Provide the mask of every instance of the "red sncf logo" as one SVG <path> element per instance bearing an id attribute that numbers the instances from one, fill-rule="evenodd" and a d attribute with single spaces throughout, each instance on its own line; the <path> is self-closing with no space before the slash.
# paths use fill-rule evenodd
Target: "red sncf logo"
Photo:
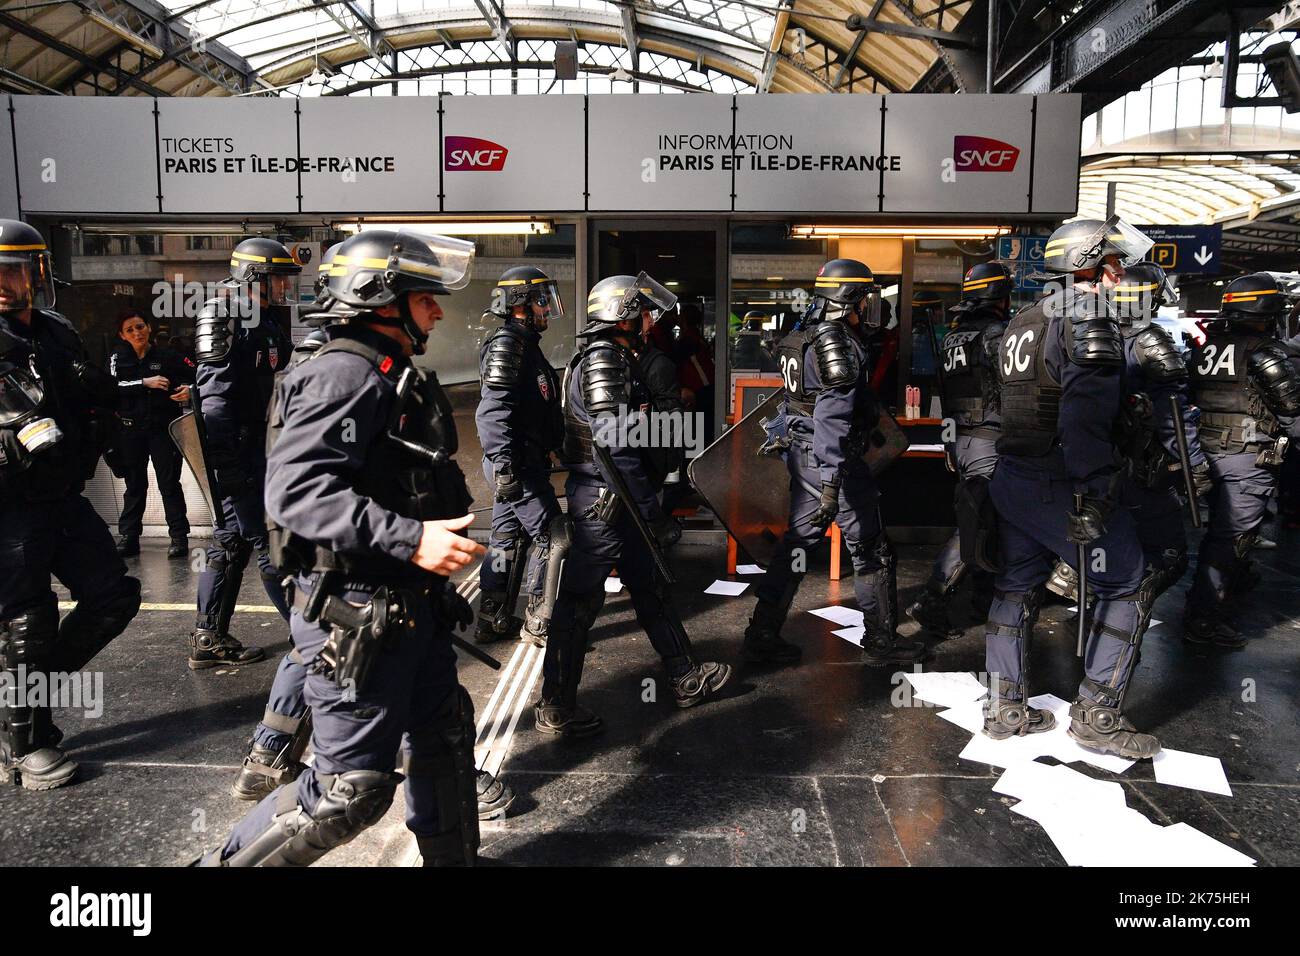
<path id="1" fill-rule="evenodd" d="M 999 140 L 979 136 L 959 135 L 954 138 L 953 156 L 957 172 L 1009 172 L 1014 170 L 1020 151 L 1017 147 Z"/>
<path id="2" fill-rule="evenodd" d="M 507 148 L 491 141 L 475 137 L 457 136 L 446 136 L 444 144 L 444 168 L 449 171 L 502 171 L 508 152 Z"/>

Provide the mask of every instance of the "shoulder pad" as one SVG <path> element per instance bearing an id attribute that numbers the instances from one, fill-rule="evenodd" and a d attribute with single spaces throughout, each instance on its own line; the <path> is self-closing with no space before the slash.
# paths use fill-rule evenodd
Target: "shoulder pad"
<path id="1" fill-rule="evenodd" d="M 836 387 L 856 382 L 860 371 L 859 361 L 847 328 L 841 322 L 825 322 L 818 325 L 814 335 L 813 344 L 819 375 L 824 386 Z"/>
<path id="2" fill-rule="evenodd" d="M 607 344 L 598 344 L 588 348 L 584 354 L 581 364 L 581 382 L 584 404 L 588 413 L 592 415 L 614 411 L 621 405 L 627 407 L 630 403 L 631 370 L 627 358 L 619 347 Z"/>
<path id="3" fill-rule="evenodd" d="M 1188 374 L 1184 359 L 1168 332 L 1160 326 L 1150 325 L 1134 337 L 1134 350 L 1138 365 L 1147 379 L 1155 383 L 1165 383 L 1185 380 Z"/>
<path id="4" fill-rule="evenodd" d="M 485 343 L 482 375 L 485 382 L 494 386 L 509 387 L 517 383 L 521 374 L 524 358 L 524 343 L 521 336 L 511 331 L 506 327 L 502 327 L 491 334 Z"/>
<path id="5" fill-rule="evenodd" d="M 1093 295 L 1076 294 L 1063 301 L 1064 317 L 1067 323 L 1070 354 L 1075 363 L 1086 365 L 1121 365 L 1124 360 L 1124 345 L 1118 323 L 1103 306 L 1100 297 Z"/>
<path id="6" fill-rule="evenodd" d="M 74 325 L 67 317 L 60 313 L 50 310 L 39 310 L 40 314 L 57 326 L 61 327 L 61 329 L 73 334 L 79 336 Z"/>
<path id="7" fill-rule="evenodd" d="M 1300 375 L 1290 361 L 1284 350 L 1274 344 L 1268 344 L 1252 352 L 1247 361 L 1247 372 L 1262 394 L 1266 405 L 1275 415 L 1290 417 L 1300 415 Z"/>
<path id="8" fill-rule="evenodd" d="M 207 301 L 198 314 L 195 324 L 195 357 L 200 364 L 219 364 L 225 361 L 229 354 L 234 335 L 234 320 L 224 299 L 215 299 Z"/>

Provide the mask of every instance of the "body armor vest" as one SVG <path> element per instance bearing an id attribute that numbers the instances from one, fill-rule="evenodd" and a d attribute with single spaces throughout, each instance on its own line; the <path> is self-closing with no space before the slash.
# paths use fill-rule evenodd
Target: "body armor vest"
<path id="1" fill-rule="evenodd" d="M 523 350 L 522 361 L 516 385 L 526 397 L 522 421 L 516 424 L 523 444 L 521 461 L 536 464 L 544 463 L 551 452 L 559 452 L 563 446 L 566 429 L 559 375 L 549 363 L 536 341 L 523 333 L 519 326 L 508 323 L 492 331 L 484 340 L 480 349 L 480 384 L 485 374 L 484 367 L 491 352 L 493 340 L 506 335 L 519 339 Z"/>
<path id="2" fill-rule="evenodd" d="M 1205 344 L 1193 348 L 1188 357 L 1188 368 L 1190 379 L 1190 400 L 1202 409 L 1198 428 L 1202 446 L 1205 451 L 1229 454 L 1257 451 L 1270 440 L 1259 420 L 1263 411 L 1259 404 L 1252 402 L 1247 362 L 1253 352 L 1266 345 L 1275 344 L 1274 340 L 1260 335 L 1229 333 L 1209 333 Z"/>
<path id="3" fill-rule="evenodd" d="M 816 326 L 791 332 L 782 339 L 777 348 L 777 357 L 779 368 L 784 380 L 783 389 L 785 400 L 791 412 L 795 414 L 811 417 L 815 406 L 816 398 L 816 390 L 805 389 L 803 372 L 807 347 Z"/>
<path id="4" fill-rule="evenodd" d="M 982 319 L 962 317 L 957 326 L 944 337 L 940 345 L 944 373 L 942 403 L 945 414 L 951 416 L 963 431 L 986 425 L 996 429 L 997 423 L 987 421 L 1000 411 L 1000 384 L 996 369 L 989 366 L 984 352 L 986 335 L 997 334 L 990 331 L 990 325 L 1002 326 L 1001 317 L 990 312 Z"/>
<path id="5" fill-rule="evenodd" d="M 630 378 L 628 388 L 629 397 L 628 410 L 643 409 L 649 411 L 654 407 L 652 394 L 648 386 L 638 375 L 639 365 L 634 356 L 624 347 L 606 338 L 600 338 L 590 343 L 571 360 L 566 370 L 563 383 L 565 432 L 561 457 L 564 464 L 589 464 L 593 462 L 592 435 L 589 418 L 585 421 L 579 418 L 573 406 L 570 393 L 573 376 L 581 374 L 583 361 L 596 350 L 607 349 L 617 349 L 623 353 L 628 363 Z"/>
<path id="6" fill-rule="evenodd" d="M 996 445 L 999 454 L 1038 457 L 1049 454 L 1056 441 L 1062 387 L 1051 378 L 1046 362 L 1046 338 L 1052 324 L 1041 301 L 1023 310 L 1010 322 L 1002 336 L 998 356 L 1001 388 L 1002 429 Z"/>
<path id="7" fill-rule="evenodd" d="M 434 374 L 408 365 L 398 369 L 391 357 L 368 344 L 351 338 L 336 338 L 294 364 L 308 364 L 326 353 L 344 351 L 367 359 L 396 391 L 386 426 L 368 448 L 364 465 L 354 479 L 354 490 L 394 513 L 420 521 L 446 519 L 466 515 L 472 502 L 463 474 L 453 458 L 458 442 L 451 405 Z M 428 571 L 378 552 L 356 553 L 331 552 L 287 529 L 281 528 L 267 515 L 271 561 L 284 573 L 335 570 L 344 572 L 350 579 L 388 584 L 428 580 Z M 282 390 L 277 390 L 272 402 L 267 441 L 269 451 L 283 427 Z"/>

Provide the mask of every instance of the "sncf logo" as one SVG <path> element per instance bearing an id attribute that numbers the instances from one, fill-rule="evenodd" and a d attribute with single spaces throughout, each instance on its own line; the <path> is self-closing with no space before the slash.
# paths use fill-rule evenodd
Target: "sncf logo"
<path id="1" fill-rule="evenodd" d="M 493 142 L 475 137 L 457 136 L 446 136 L 444 146 L 444 168 L 449 171 L 502 171 L 508 154 L 507 148 Z"/>
<path id="2" fill-rule="evenodd" d="M 1015 167 L 1020 151 L 1016 146 L 995 139 L 979 136 L 957 135 L 954 140 L 953 154 L 956 172 L 1011 172 Z"/>

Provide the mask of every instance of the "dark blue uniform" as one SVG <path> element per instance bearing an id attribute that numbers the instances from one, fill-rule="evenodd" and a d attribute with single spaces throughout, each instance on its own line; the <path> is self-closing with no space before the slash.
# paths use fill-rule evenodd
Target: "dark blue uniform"
<path id="1" fill-rule="evenodd" d="M 403 606 L 406 622 L 384 634 L 363 682 L 349 686 L 314 671 L 306 680 L 305 694 L 312 711 L 314 764 L 296 780 L 267 797 L 235 828 L 219 855 L 233 863 L 308 864 L 381 818 L 403 776 L 395 773 L 399 750 L 404 757 L 407 821 L 427 861 L 460 858 L 467 840 L 478 846 L 474 788 L 472 703 L 457 681 L 446 579 L 411 564 L 426 520 L 463 514 L 469 503 L 461 474 L 451 462 L 435 467 L 389 437 L 390 431 L 427 448 L 455 451 L 450 408 L 433 378 L 415 372 L 394 341 L 358 323 L 331 331 L 331 344 L 284 376 L 272 424 L 280 429 L 268 462 L 267 508 L 278 555 L 287 566 L 306 566 L 296 577 L 291 625 L 296 651 L 315 669 L 330 635 L 330 599 L 357 610 L 384 595 Z M 317 586 L 330 597 L 311 622 L 303 615 Z M 411 396 L 399 399 L 398 386 L 404 373 L 419 374 Z M 452 776 L 468 780 L 468 790 L 450 781 Z"/>
<path id="2" fill-rule="evenodd" d="M 105 422 L 116 399 L 114 382 L 104 371 L 88 366 L 80 338 L 66 318 L 54 312 L 33 311 L 30 325 L 0 314 L 0 373 L 27 376 L 33 367 L 43 396 L 37 416 L 54 421 L 62 435 L 61 441 L 33 452 L 20 437 L 24 421 L 0 427 L 0 667 L 10 671 L 23 664 L 29 673 L 78 671 L 127 626 L 140 606 L 140 582 L 129 576 L 105 524 L 82 494 L 85 482 L 93 473 L 106 441 Z M 3 722 L 0 747 L 9 759 L 58 743 L 48 707 L 0 708 Z M 60 623 L 51 575 L 68 587 L 76 606 Z"/>
<path id="3" fill-rule="evenodd" d="M 196 627 L 226 636 L 245 568 L 254 550 L 267 596 L 287 621 L 289 612 L 279 577 L 269 559 L 262 495 L 265 478 L 266 415 L 276 372 L 288 362 L 292 344 L 282 325 L 284 309 L 270 306 L 256 322 L 233 321 L 233 337 L 227 354 L 208 360 L 200 353 L 197 380 L 209 456 L 219 484 L 213 495 L 220 498 L 225 528 L 214 530 L 215 543 L 209 549 L 198 587 Z"/>
<path id="4" fill-rule="evenodd" d="M 123 428 L 118 440 L 118 465 L 126 485 L 118 528 L 120 535 L 140 536 L 148 489 L 147 468 L 151 459 L 171 538 L 185 538 L 190 530 L 180 478 L 181 456 L 166 427 L 182 412 L 182 405 L 169 397 L 177 388 L 195 382 L 195 363 L 164 346 L 151 346 L 141 358 L 130 345 L 124 343 L 115 349 L 110 359 L 110 371 L 117 378 L 121 397 L 120 416 Z M 161 375 L 170 381 L 167 389 L 146 388 L 143 379 Z"/>
<path id="5" fill-rule="evenodd" d="M 1005 682 L 997 694 L 1003 700 L 1024 700 L 1022 644 L 1031 634 L 1043 586 L 1057 558 L 1074 565 L 1079 548 L 1066 536 L 1077 490 L 1096 500 L 1119 495 L 1121 461 L 1112 435 L 1124 395 L 1123 358 L 1118 326 L 1096 294 L 1073 288 L 1043 299 L 1018 314 L 1004 333 L 1001 350 L 1003 434 L 998 443 L 1000 458 L 990 489 L 999 517 L 1001 570 L 997 576 L 986 636 L 987 669 Z M 1111 708 L 1117 706 L 1135 664 L 1138 644 L 1150 610 L 1138 597 L 1145 563 L 1132 512 L 1119 506 L 1105 519 L 1105 533 L 1088 545 L 1090 588 L 1097 598 L 1085 651 L 1085 674 L 1078 693 L 1084 698 Z M 1100 336 L 1107 348 L 1099 358 L 1091 354 L 1093 336 Z"/>
<path id="6" fill-rule="evenodd" d="M 564 437 L 559 378 L 540 349 L 540 332 L 512 319 L 486 338 L 480 349 L 481 400 L 474 416 L 484 453 L 483 468 L 489 487 L 495 487 L 498 476 L 512 475 L 522 488 L 517 501 L 493 501 L 489 551 L 480 568 L 481 616 L 493 620 L 494 629 L 507 631 L 521 577 L 525 592 L 535 598 L 542 592 L 545 546 L 532 549 L 524 575 L 524 559 L 532 542 L 546 541 L 550 522 L 562 512 L 549 479 L 550 454 L 559 449 Z"/>

